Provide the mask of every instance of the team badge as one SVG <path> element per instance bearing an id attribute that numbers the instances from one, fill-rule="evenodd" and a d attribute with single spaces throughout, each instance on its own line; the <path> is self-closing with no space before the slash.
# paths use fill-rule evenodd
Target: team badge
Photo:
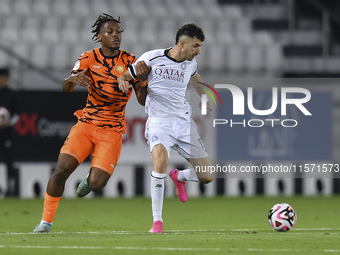
<path id="1" fill-rule="evenodd" d="M 186 63 L 182 63 L 181 66 L 182 70 L 185 70 L 186 68 Z"/>
<path id="2" fill-rule="evenodd" d="M 124 71 L 124 67 L 121 65 L 117 65 L 116 67 L 116 71 L 119 73 L 123 73 Z"/>
<path id="3" fill-rule="evenodd" d="M 73 68 L 73 70 L 78 70 L 80 66 L 80 61 L 78 60 L 75 64 Z"/>

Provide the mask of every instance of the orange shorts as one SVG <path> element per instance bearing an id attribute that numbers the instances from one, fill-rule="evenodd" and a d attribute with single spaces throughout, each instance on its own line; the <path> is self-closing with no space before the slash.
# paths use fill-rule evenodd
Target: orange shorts
<path id="1" fill-rule="evenodd" d="M 91 167 L 96 167 L 101 169 L 107 172 L 112 176 L 114 169 L 118 162 L 120 155 L 122 144 L 122 134 L 115 131 L 115 130 L 108 128 L 102 128 L 91 124 L 78 121 L 76 125 L 73 126 L 60 151 L 60 153 L 65 153 L 70 155 L 76 158 L 80 164 L 92 153 L 93 157 Z"/>

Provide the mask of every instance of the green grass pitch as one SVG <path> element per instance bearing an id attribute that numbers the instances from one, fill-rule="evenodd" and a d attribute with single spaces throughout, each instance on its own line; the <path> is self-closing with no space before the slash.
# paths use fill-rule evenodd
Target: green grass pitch
<path id="1" fill-rule="evenodd" d="M 153 234 L 147 233 L 152 224 L 150 199 L 139 197 L 131 199 L 106 199 L 102 198 L 84 199 L 62 199 L 54 221 L 51 233 L 43 234 L 32 234 L 32 228 L 40 222 L 43 201 L 39 199 L 30 200 L 12 199 L 7 198 L 0 200 L 0 254 L 73 254 L 175 254 L 318 254 L 340 254 L 340 208 L 339 197 L 240 197 L 190 198 L 185 204 L 176 199 L 165 199 L 163 216 L 164 224 L 164 232 L 160 234 Z M 268 223 L 267 214 L 273 205 L 282 202 L 290 204 L 295 210 L 297 214 L 297 222 L 294 228 L 287 232 L 283 233 L 272 230 Z"/>

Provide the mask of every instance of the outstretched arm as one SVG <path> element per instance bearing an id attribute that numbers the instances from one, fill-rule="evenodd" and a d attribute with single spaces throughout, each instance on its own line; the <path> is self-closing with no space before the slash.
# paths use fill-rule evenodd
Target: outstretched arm
<path id="1" fill-rule="evenodd" d="M 91 84 L 91 79 L 86 73 L 88 69 L 86 67 L 84 70 L 76 74 L 72 74 L 67 78 L 63 81 L 63 91 L 66 92 L 71 92 L 77 84 L 83 87 L 89 87 Z"/>
<path id="2" fill-rule="evenodd" d="M 151 70 L 151 67 L 146 65 L 144 61 L 140 61 L 136 63 L 135 68 L 137 74 L 137 78 L 140 80 L 134 86 L 134 88 L 138 102 L 142 105 L 143 105 L 144 107 L 147 94 L 147 77 Z M 130 82 L 133 78 L 128 70 L 126 72 L 119 76 L 117 80 L 118 84 L 119 84 L 119 88 L 122 92 L 127 93 L 128 91 L 132 86 Z"/>
<path id="3" fill-rule="evenodd" d="M 130 71 L 127 71 L 125 72 L 118 77 L 117 81 L 119 85 L 119 88 L 122 92 L 127 93 L 128 91 L 132 86 L 129 82 L 133 79 L 132 78 L 129 72 Z"/>
<path id="4" fill-rule="evenodd" d="M 202 83 L 203 83 L 203 81 L 201 77 L 197 72 L 196 75 L 191 78 L 190 81 L 190 82 L 195 89 L 197 93 L 198 93 L 201 98 L 202 94 L 206 94 L 203 89 L 204 87 Z M 210 102 L 208 100 L 207 105 L 207 109 L 210 111 L 212 111 L 212 107 Z M 201 101 L 199 104 L 200 110 L 201 108 Z"/>
<path id="5" fill-rule="evenodd" d="M 141 61 L 137 62 L 135 67 L 139 81 L 134 87 L 137 99 L 140 104 L 144 106 L 145 104 L 147 93 L 147 77 L 151 70 L 151 66 L 147 66 L 145 62 L 144 61 Z"/>

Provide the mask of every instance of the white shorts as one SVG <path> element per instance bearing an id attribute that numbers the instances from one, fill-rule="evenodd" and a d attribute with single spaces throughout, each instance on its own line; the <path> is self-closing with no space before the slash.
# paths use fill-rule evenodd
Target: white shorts
<path id="1" fill-rule="evenodd" d="M 191 119 L 185 119 L 178 117 L 167 118 L 163 118 L 149 117 L 146 124 L 145 135 L 146 138 L 150 147 L 150 154 L 152 151 L 154 146 L 158 144 L 162 144 L 166 149 L 168 153 L 168 157 L 170 158 L 170 148 L 174 149 L 182 156 L 187 159 L 190 158 L 201 158 L 208 157 L 208 154 L 200 137 L 197 131 L 196 123 Z"/>

